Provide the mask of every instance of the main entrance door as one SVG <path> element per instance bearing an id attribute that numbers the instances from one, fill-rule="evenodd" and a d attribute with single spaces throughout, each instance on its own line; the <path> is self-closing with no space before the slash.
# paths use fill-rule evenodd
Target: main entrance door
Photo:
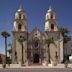
<path id="1" fill-rule="evenodd" d="M 39 54 L 34 54 L 33 57 L 33 63 L 39 63 Z"/>

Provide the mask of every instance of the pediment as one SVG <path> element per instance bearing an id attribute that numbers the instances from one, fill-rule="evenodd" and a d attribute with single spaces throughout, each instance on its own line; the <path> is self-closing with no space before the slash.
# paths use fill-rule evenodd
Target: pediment
<path id="1" fill-rule="evenodd" d="M 40 36 L 42 34 L 40 30 L 36 27 L 37 28 L 34 28 L 30 34 L 34 36 Z"/>
<path id="2" fill-rule="evenodd" d="M 42 40 L 43 34 L 38 28 L 34 28 L 30 34 L 29 32 L 28 40 L 32 40 L 36 38 L 39 38 L 37 39 Z"/>

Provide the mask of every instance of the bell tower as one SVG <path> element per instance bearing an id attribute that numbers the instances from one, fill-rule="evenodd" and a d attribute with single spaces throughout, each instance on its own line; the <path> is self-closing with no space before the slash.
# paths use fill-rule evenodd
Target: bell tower
<path id="1" fill-rule="evenodd" d="M 27 54 L 26 54 L 26 51 L 27 51 L 27 36 L 28 35 L 27 32 L 29 32 L 27 31 L 27 16 L 21 5 L 15 14 L 14 23 L 13 22 L 12 63 L 23 63 L 25 66 L 27 62 L 26 61 L 27 61 Z M 22 40 L 23 37 L 23 43 L 20 42 L 19 39 Z M 23 44 L 23 48 L 22 47 L 21 44 Z M 23 50 L 22 50 L 23 49 Z"/>
<path id="2" fill-rule="evenodd" d="M 15 18 L 13 27 L 13 31 L 27 31 L 27 16 L 25 12 L 23 10 L 21 5 L 15 14 Z"/>
<path id="3" fill-rule="evenodd" d="M 45 19 L 45 29 L 43 30 L 48 31 L 57 31 L 58 30 L 57 23 L 56 14 L 51 7 L 50 5 L 49 9 L 46 14 Z"/>

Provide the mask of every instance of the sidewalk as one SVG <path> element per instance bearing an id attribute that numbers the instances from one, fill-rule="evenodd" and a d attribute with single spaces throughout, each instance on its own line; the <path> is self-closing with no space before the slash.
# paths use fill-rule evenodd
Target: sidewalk
<path id="1" fill-rule="evenodd" d="M 63 64 L 59 64 L 56 66 L 49 65 L 47 66 L 42 66 L 38 65 L 26 66 L 21 66 L 18 64 L 10 64 L 10 65 L 9 67 L 7 63 L 6 68 L 65 68 L 65 65 Z M 72 64 L 68 64 L 68 68 L 72 68 Z M 2 65 L 3 64 L 0 64 L 0 68 L 3 68 Z"/>

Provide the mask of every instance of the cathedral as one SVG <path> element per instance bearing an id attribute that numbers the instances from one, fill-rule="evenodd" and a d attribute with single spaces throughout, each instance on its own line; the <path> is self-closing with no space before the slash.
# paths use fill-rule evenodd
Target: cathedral
<path id="1" fill-rule="evenodd" d="M 45 15 L 44 31 L 42 32 L 36 27 L 31 31 L 33 32 L 28 32 L 28 27 L 27 16 L 25 12 L 22 7 L 19 8 L 15 14 L 14 22 L 13 24 L 13 28 L 12 35 L 13 33 L 12 48 L 12 63 L 14 64 L 18 63 L 16 64 L 21 64 L 26 66 L 35 65 L 43 65 L 45 66 L 49 64 L 57 64 L 62 62 L 63 60 L 63 38 L 59 31 L 58 26 L 57 20 L 56 13 L 52 8 L 51 6 L 50 6 Z M 49 41 L 52 41 L 52 43 L 49 43 Z"/>

